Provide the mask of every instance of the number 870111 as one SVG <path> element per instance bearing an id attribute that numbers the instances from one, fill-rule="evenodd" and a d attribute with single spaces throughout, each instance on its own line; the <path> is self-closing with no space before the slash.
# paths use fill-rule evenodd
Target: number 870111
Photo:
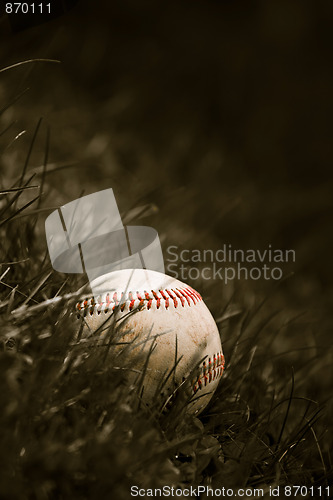
<path id="1" fill-rule="evenodd" d="M 5 8 L 6 14 L 43 14 L 51 14 L 51 3 L 46 4 L 40 3 L 23 3 L 17 2 L 9 3 L 9 2 L 5 4 Z"/>

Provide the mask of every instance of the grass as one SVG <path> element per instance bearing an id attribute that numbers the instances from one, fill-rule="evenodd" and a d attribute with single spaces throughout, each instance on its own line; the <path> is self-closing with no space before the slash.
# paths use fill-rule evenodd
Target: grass
<path id="1" fill-rule="evenodd" d="M 255 288 L 252 283 L 240 282 L 227 292 L 217 282 L 193 283 L 206 300 L 217 321 L 221 333 L 226 362 L 226 371 L 209 406 L 199 418 L 187 414 L 181 405 L 175 404 L 165 413 L 143 408 L 136 388 L 126 384 L 126 372 L 102 362 L 96 367 L 90 363 L 91 356 L 77 339 L 77 323 L 75 319 L 76 290 L 83 284 L 84 277 L 62 275 L 53 271 L 48 258 L 43 226 L 46 215 L 57 205 L 70 200 L 60 193 L 61 171 L 73 184 L 78 177 L 59 163 L 52 169 L 48 164 L 52 145 L 49 127 L 39 120 L 35 129 L 31 126 L 26 156 L 22 163 L 24 148 L 4 131 L 3 142 L 18 151 L 19 158 L 3 156 L 4 165 L 12 162 L 14 180 L 3 171 L 0 195 L 1 288 L 0 305 L 1 376 L 0 497 L 6 499 L 78 499 L 129 498 L 130 487 L 135 484 L 143 488 L 180 487 L 203 485 L 218 488 L 264 488 L 264 498 L 269 498 L 269 487 L 286 485 L 327 486 L 332 482 L 332 444 L 331 341 L 325 333 L 327 312 L 323 307 L 321 321 L 306 313 L 293 297 L 293 276 L 275 287 Z M 170 198 L 156 195 L 148 182 L 132 188 L 133 199 L 126 201 L 127 192 L 117 186 L 121 206 L 125 206 L 129 218 L 130 210 L 141 204 L 148 207 L 147 225 L 156 225 L 164 242 L 173 242 L 177 234 L 185 234 L 183 242 L 197 248 L 203 243 L 189 209 L 183 216 L 180 212 L 184 202 L 196 200 L 193 186 L 182 196 L 182 191 L 171 191 L 179 218 L 173 226 L 169 219 Z M 207 241 L 213 246 L 222 239 L 217 230 Z M 133 210 L 134 223 L 141 221 L 141 210 Z M 30 168 L 32 159 L 41 158 L 39 169 Z M 253 210 L 248 216 L 254 227 L 257 212 Z M 231 216 L 226 203 L 223 221 Z M 159 210 L 159 223 L 155 218 L 155 200 Z M 313 332 L 323 328 L 316 338 Z M 207 224 L 206 235 L 212 230 Z M 91 189 L 98 190 L 98 182 Z M 192 204 L 193 214 L 198 209 Z M 153 161 L 143 155 L 144 161 Z"/>

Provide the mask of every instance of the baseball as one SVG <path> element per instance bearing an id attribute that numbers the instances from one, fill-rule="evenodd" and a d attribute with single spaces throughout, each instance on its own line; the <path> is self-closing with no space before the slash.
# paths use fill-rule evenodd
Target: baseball
<path id="1" fill-rule="evenodd" d="M 168 406 L 181 386 L 186 388 L 189 412 L 198 413 L 205 408 L 216 389 L 224 369 L 224 359 L 219 332 L 213 317 L 198 292 L 186 284 L 167 275 L 150 270 L 134 269 L 126 269 L 111 272 L 97 278 L 90 283 L 93 295 L 77 304 L 78 316 L 83 322 L 83 336 L 97 339 L 97 343 L 110 347 L 108 361 L 118 364 L 124 363 L 129 369 L 129 378 L 131 382 L 140 386 L 140 396 L 145 404 L 149 406 L 158 403 L 162 409 Z"/>

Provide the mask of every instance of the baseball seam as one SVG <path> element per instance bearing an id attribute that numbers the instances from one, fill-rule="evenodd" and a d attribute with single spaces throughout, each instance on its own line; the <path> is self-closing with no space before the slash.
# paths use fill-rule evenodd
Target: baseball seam
<path id="1" fill-rule="evenodd" d="M 203 361 L 202 366 L 198 375 L 196 381 L 193 385 L 193 391 L 195 395 L 198 390 L 202 389 L 212 382 L 221 377 L 223 373 L 225 365 L 224 355 L 220 352 L 209 357 L 207 361 Z"/>
<path id="2" fill-rule="evenodd" d="M 77 312 L 92 315 L 95 313 L 99 314 L 102 312 L 107 313 L 114 310 L 118 307 L 123 312 L 127 304 L 129 311 L 131 311 L 136 307 L 141 308 L 145 306 L 147 310 L 151 309 L 154 303 L 158 310 L 163 302 L 167 311 L 172 303 L 175 309 L 179 306 L 183 307 L 187 304 L 189 306 L 193 305 L 202 300 L 200 294 L 190 287 L 185 288 L 176 288 L 160 290 L 156 291 L 154 290 L 139 292 L 130 291 L 126 294 L 121 291 L 120 297 L 118 292 L 111 293 L 107 292 L 104 297 L 100 295 L 95 301 L 94 297 L 88 298 L 76 305 Z"/>

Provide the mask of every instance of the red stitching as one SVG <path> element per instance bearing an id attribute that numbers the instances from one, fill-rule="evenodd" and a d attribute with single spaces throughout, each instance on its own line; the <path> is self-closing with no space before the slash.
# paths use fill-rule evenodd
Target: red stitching
<path id="1" fill-rule="evenodd" d="M 160 305 L 160 298 L 154 290 L 151 290 L 152 293 L 154 298 L 156 301 L 156 308 L 159 309 Z M 149 301 L 148 299 L 147 309 L 150 309 L 153 301 L 153 299 L 149 297 L 149 295 L 147 292 L 146 298 L 148 297 Z"/>
<path id="2" fill-rule="evenodd" d="M 184 291 L 185 290 L 179 290 L 180 294 L 182 294 L 183 298 L 184 296 L 189 306 L 191 305 L 191 303 L 188 296 L 187 295 Z"/>
<path id="3" fill-rule="evenodd" d="M 156 291 L 151 289 L 151 294 L 145 290 L 142 295 L 139 291 L 134 292 L 129 291 L 126 299 L 126 294 L 123 292 L 120 293 L 120 297 L 118 297 L 119 292 L 114 292 L 111 298 L 111 294 L 107 292 L 104 299 L 99 295 L 95 301 L 94 297 L 84 299 L 81 303 L 77 303 L 76 306 L 78 313 L 88 314 L 93 315 L 96 311 L 98 315 L 102 312 L 107 313 L 110 308 L 113 312 L 116 307 L 120 305 L 120 310 L 124 311 L 127 301 L 130 312 L 134 309 L 136 300 L 139 300 L 138 308 L 142 308 L 145 304 L 148 310 L 152 308 L 154 302 L 156 306 L 156 310 L 160 308 L 162 301 L 166 310 L 169 308 L 171 299 L 176 309 L 180 304 L 184 307 L 186 303 L 190 306 L 202 300 L 201 296 L 190 287 L 185 287 L 187 288 L 168 289 Z"/>
<path id="4" fill-rule="evenodd" d="M 193 289 L 194 288 L 189 287 L 189 294 L 190 292 L 193 298 L 194 298 L 196 302 L 202 300 L 201 295 Z"/>
<path id="5" fill-rule="evenodd" d="M 160 290 L 160 295 L 161 293 L 163 300 L 164 298 L 165 304 L 165 308 L 168 309 L 169 305 L 169 297 L 166 296 L 163 290 Z"/>
<path id="6" fill-rule="evenodd" d="M 130 302 L 129 309 L 131 312 L 133 308 L 135 303 L 135 298 L 133 297 L 133 293 L 131 292 L 129 292 L 129 298 Z"/>
<path id="7" fill-rule="evenodd" d="M 172 299 L 174 303 L 174 307 L 177 308 L 178 304 L 177 298 L 174 296 L 172 294 L 167 288 L 166 291 L 168 294 Z"/>
<path id="8" fill-rule="evenodd" d="M 192 300 L 195 305 L 197 301 L 197 297 L 194 296 L 192 289 L 188 288 L 184 290 L 186 294 L 187 294 L 190 299 L 192 299 Z"/>
<path id="9" fill-rule="evenodd" d="M 208 360 L 208 368 L 205 360 L 202 364 L 202 368 L 198 370 L 200 371 L 195 382 L 193 385 L 193 390 L 194 394 L 204 386 L 222 376 L 225 366 L 225 360 L 223 355 L 220 351 L 219 353 L 213 355 L 213 364 L 210 357 Z"/>
<path id="10" fill-rule="evenodd" d="M 185 303 L 185 301 L 183 297 L 179 292 L 177 288 L 176 290 L 173 290 L 173 291 L 179 299 L 181 302 L 182 307 L 184 307 Z"/>

